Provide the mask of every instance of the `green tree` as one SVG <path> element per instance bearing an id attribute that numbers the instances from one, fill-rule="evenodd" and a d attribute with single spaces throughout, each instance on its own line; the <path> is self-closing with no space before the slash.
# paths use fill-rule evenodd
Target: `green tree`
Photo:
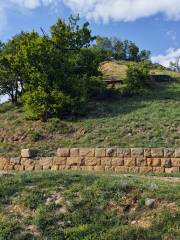
<path id="1" fill-rule="evenodd" d="M 127 74 L 126 80 L 126 84 L 125 93 L 130 95 L 138 93 L 143 89 L 149 86 L 149 84 L 150 74 L 149 69 L 145 64 L 141 63 L 132 63 L 134 64 L 129 64 Z"/>

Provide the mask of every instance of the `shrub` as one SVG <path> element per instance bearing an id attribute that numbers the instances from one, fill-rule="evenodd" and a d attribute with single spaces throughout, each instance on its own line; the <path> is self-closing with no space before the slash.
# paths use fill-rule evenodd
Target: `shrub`
<path id="1" fill-rule="evenodd" d="M 87 82 L 87 86 L 88 96 L 91 97 L 97 97 L 102 96 L 102 95 L 105 91 L 106 87 L 104 82 L 102 81 L 102 77 L 93 77 L 89 78 Z"/>
<path id="2" fill-rule="evenodd" d="M 149 86 L 149 82 L 150 76 L 149 70 L 147 66 L 145 64 L 141 63 L 142 64 L 130 64 L 128 67 L 127 76 L 125 82 L 126 82 L 125 93 L 129 95 L 132 95 L 138 93 L 145 88 Z"/>

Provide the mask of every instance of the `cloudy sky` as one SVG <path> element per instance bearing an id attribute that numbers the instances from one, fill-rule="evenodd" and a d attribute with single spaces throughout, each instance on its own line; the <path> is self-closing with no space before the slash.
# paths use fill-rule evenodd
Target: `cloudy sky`
<path id="1" fill-rule="evenodd" d="M 49 26 L 54 23 L 58 17 L 67 18 L 70 13 L 79 13 L 84 20 L 88 19 L 95 35 L 98 34 L 106 36 L 115 36 L 121 39 L 127 39 L 135 41 L 140 47 L 151 50 L 153 56 L 152 59 L 155 62 L 159 62 L 166 66 L 175 58 L 180 55 L 180 44 L 179 40 L 180 36 L 180 0 L 0 0 L 0 40 L 5 41 L 22 30 L 29 31 L 33 29 L 39 31 L 41 26 L 48 32 Z"/>

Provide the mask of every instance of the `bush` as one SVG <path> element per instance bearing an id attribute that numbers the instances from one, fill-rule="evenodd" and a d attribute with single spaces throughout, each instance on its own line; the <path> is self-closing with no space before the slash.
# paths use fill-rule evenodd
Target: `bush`
<path id="1" fill-rule="evenodd" d="M 101 95 L 105 92 L 106 86 L 102 79 L 102 77 L 92 77 L 90 78 L 89 78 L 87 82 L 87 86 L 88 96 L 91 97 L 98 97 L 103 96 Z"/>
<path id="2" fill-rule="evenodd" d="M 150 77 L 150 75 L 148 67 L 144 64 L 143 63 L 139 64 L 130 64 L 128 67 L 127 76 L 125 82 L 126 82 L 125 93 L 129 95 L 132 95 L 138 93 L 145 88 L 149 87 L 150 81 L 149 83 Z"/>

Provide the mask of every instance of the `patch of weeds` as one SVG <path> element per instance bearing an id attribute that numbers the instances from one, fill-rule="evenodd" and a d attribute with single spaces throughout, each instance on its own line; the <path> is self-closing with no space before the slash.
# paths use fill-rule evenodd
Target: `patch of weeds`
<path id="1" fill-rule="evenodd" d="M 13 235 L 17 228 L 17 224 L 14 218 L 5 216 L 6 215 L 0 214 L 0 239 L 3 240 L 8 240 L 12 239 Z"/>

